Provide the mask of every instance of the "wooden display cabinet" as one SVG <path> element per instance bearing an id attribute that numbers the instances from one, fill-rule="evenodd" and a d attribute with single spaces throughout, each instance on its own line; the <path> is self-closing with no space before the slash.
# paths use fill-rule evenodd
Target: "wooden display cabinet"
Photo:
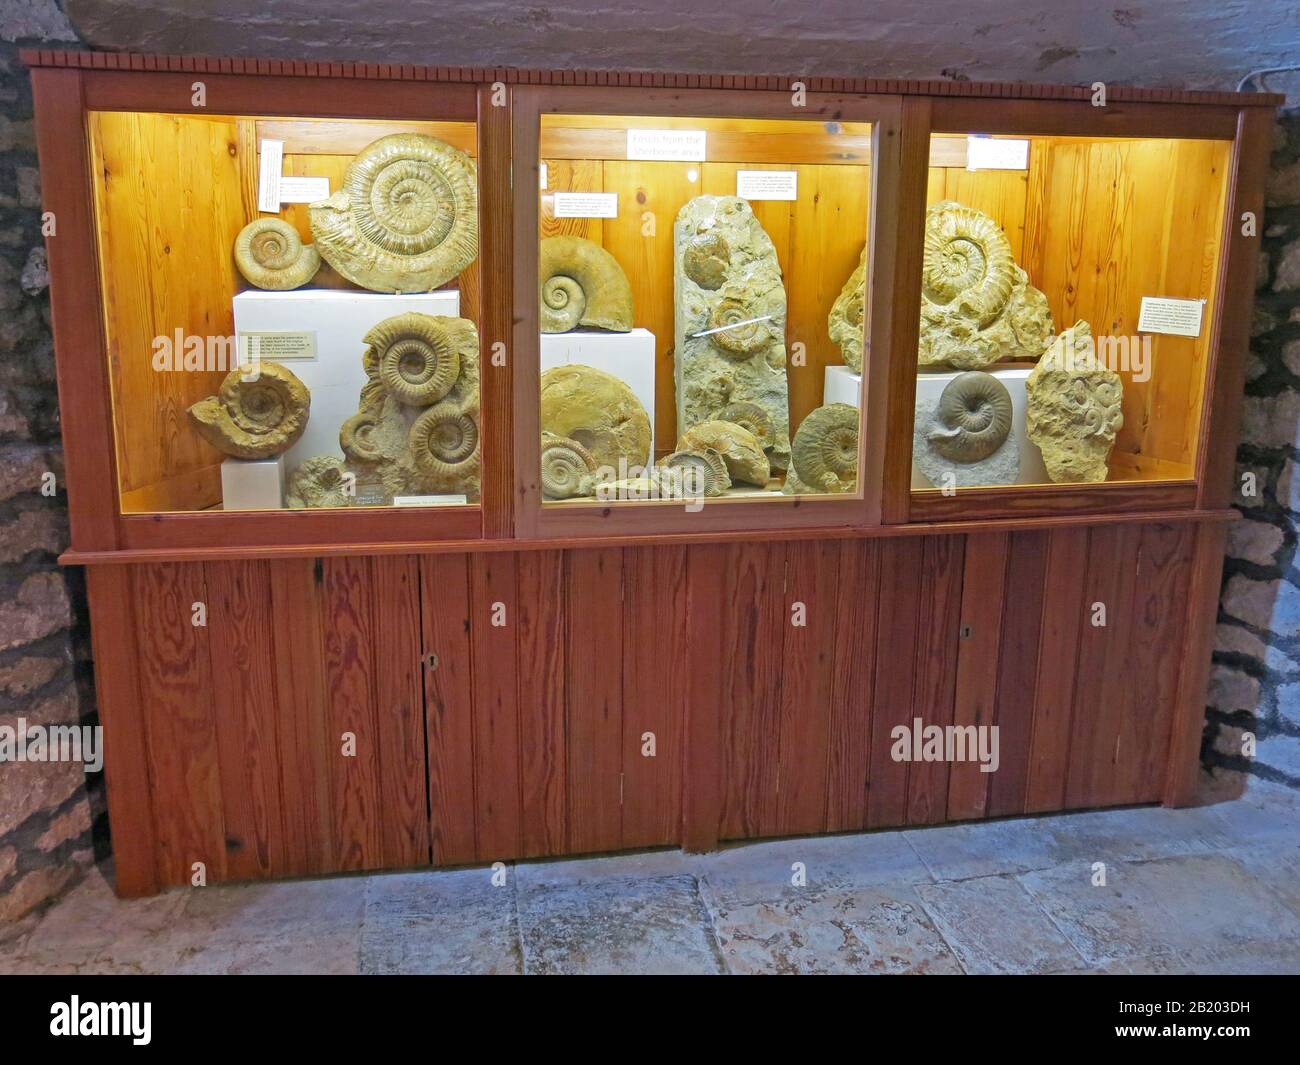
<path id="1" fill-rule="evenodd" d="M 1110 89 L 1104 108 L 1072 87 L 809 78 L 806 111 L 792 114 L 790 82 L 778 78 L 437 68 L 30 51 L 46 209 L 58 220 L 48 246 L 72 533 L 66 563 L 86 566 L 119 893 L 139 895 L 190 882 L 201 862 L 209 881 L 455 864 L 672 845 L 705 850 L 726 839 L 891 827 L 1058 810 L 1193 799 L 1241 394 L 1271 114 L 1277 97 Z M 694 523 L 656 508 L 546 508 L 537 496 L 537 237 L 547 226 L 536 167 L 547 160 L 556 181 L 585 182 L 547 130 L 600 132 L 617 115 L 704 119 L 715 130 L 744 136 L 747 122 L 800 123 L 782 143 L 769 125 L 750 144 L 813 172 L 850 219 L 832 252 L 801 250 L 800 210 L 763 208 L 782 241 L 794 323 L 819 365 L 836 359 L 823 340 L 825 306 L 853 267 L 870 219 L 869 342 L 857 494 L 708 506 Z M 259 125 L 282 131 L 312 167 L 334 166 L 384 122 L 460 135 L 479 161 L 480 259 L 457 283 L 471 297 L 482 346 L 482 488 L 479 506 L 306 512 L 177 511 L 211 502 L 211 457 L 184 436 L 181 409 L 212 380 L 137 384 L 145 339 L 174 327 L 219 332 L 234 284 L 228 243 L 250 212 L 248 174 Z M 909 484 L 925 204 L 944 193 L 996 214 L 1059 320 L 1082 316 L 1128 332 L 1135 294 L 1206 295 L 1206 330 L 1198 341 L 1161 340 L 1161 357 L 1182 370 L 1125 394 L 1125 425 L 1107 483 L 962 489 L 948 497 Z M 1000 766 L 895 760 L 892 732 L 919 717 L 927 724 L 1000 728 Z M 1030 138 L 1030 166 L 1020 174 L 967 173 L 947 140 L 973 132 Z M 823 150 L 826 123 L 868 123 L 869 168 L 790 154 L 800 129 L 823 127 L 797 151 Z M 684 193 L 606 148 L 600 176 L 674 213 Z M 659 242 L 623 262 L 650 320 L 668 316 Z M 795 417 L 819 400 L 813 380 L 790 382 Z M 171 178 L 142 182 L 140 160 Z M 663 440 L 676 433 L 663 404 Z"/>

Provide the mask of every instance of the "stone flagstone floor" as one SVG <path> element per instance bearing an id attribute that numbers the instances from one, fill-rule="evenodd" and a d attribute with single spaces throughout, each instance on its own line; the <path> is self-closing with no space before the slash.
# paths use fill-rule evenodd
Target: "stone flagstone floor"
<path id="1" fill-rule="evenodd" d="M 697 857 L 667 850 L 614 857 L 512 864 L 497 887 L 488 868 L 374 875 L 171 891 L 149 900 L 118 901 L 98 872 L 42 916 L 0 930 L 0 973 L 1300 973 L 1300 794 L 1254 782 L 1246 798 L 1196 810 L 1132 809 L 912 830 L 755 843 Z M 1094 863 L 1105 863 L 1105 886 L 1094 885 Z"/>

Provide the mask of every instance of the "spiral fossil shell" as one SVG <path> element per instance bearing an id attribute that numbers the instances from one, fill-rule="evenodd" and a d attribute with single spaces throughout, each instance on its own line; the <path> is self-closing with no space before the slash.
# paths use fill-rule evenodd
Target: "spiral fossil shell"
<path id="1" fill-rule="evenodd" d="M 412 406 L 427 406 L 445 397 L 459 377 L 462 361 L 477 350 L 477 333 L 467 320 L 409 312 L 385 319 L 372 328 L 362 340 L 368 346 L 362 361 L 368 367 L 373 366 L 386 391 L 401 403 Z"/>
<path id="2" fill-rule="evenodd" d="M 718 412 L 717 419 L 737 424 L 747 429 L 765 449 L 773 445 L 774 439 L 771 419 L 767 411 L 757 403 L 740 401 L 728 404 Z"/>
<path id="3" fill-rule="evenodd" d="M 363 406 L 360 410 L 345 421 L 340 429 L 340 448 L 348 458 L 366 462 L 379 462 L 383 457 L 383 450 L 378 438 L 381 428 L 381 416 L 380 409 L 374 406 Z"/>
<path id="4" fill-rule="evenodd" d="M 628 469 L 647 466 L 650 458 L 651 428 L 645 408 L 625 382 L 603 371 L 579 363 L 550 368 L 541 375 L 541 429 L 547 433 L 577 441 L 590 452 L 598 468 L 607 467 L 617 470 L 621 464 Z"/>
<path id="5" fill-rule="evenodd" d="M 236 238 L 233 252 L 236 264 L 242 276 L 255 287 L 267 290 L 289 290 L 297 288 L 311 280 L 320 267 L 320 255 L 312 244 L 304 244 L 296 229 L 284 220 L 273 217 L 261 217 L 244 226 Z"/>
<path id="6" fill-rule="evenodd" d="M 814 491 L 834 493 L 851 491 L 856 485 L 858 466 L 858 440 L 859 410 L 851 405 L 836 402 L 817 408 L 804 419 L 796 433 L 792 444 L 791 463 L 799 480 Z"/>
<path id="7" fill-rule="evenodd" d="M 380 138 L 363 149 L 349 165 L 341 189 L 328 199 L 309 206 L 314 243 L 322 256 L 340 275 L 365 288 L 385 292 L 419 292 L 432 290 L 459 274 L 478 254 L 476 165 L 467 154 L 435 138 L 423 134 L 401 133 Z"/>
<path id="8" fill-rule="evenodd" d="M 540 330 L 545 333 L 567 332 L 581 325 L 618 332 L 627 332 L 633 328 L 633 309 L 631 285 L 625 273 L 613 255 L 592 241 L 571 234 L 542 239 L 539 250 Z"/>
<path id="9" fill-rule="evenodd" d="M 422 413 L 410 429 L 409 446 L 417 470 L 436 483 L 443 483 L 464 479 L 467 470 L 478 463 L 479 432 L 476 419 L 471 412 L 454 403 L 437 404 Z"/>
<path id="10" fill-rule="evenodd" d="M 287 450 L 301 437 L 309 417 L 310 394 L 305 385 L 287 368 L 273 363 L 243 364 L 226 375 L 216 395 L 200 401 L 187 409 L 191 422 L 206 441 L 225 454 L 242 459 L 266 458 Z"/>
<path id="11" fill-rule="evenodd" d="M 663 460 L 663 466 L 676 471 L 682 476 L 681 487 L 691 489 L 684 494 L 712 497 L 721 495 L 731 484 L 730 476 L 720 452 L 712 448 L 678 450 Z M 692 477 L 696 483 L 688 484 L 685 477 Z"/>
<path id="12" fill-rule="evenodd" d="M 692 237 L 683 253 L 683 269 L 687 276 L 703 289 L 712 291 L 721 288 L 730 265 L 730 249 L 724 235 L 714 232 L 707 232 Z"/>
<path id="13" fill-rule="evenodd" d="M 770 338 L 768 322 L 759 319 L 742 300 L 728 297 L 719 301 L 709 316 L 707 329 L 718 331 L 709 333 L 709 338 L 722 353 L 734 357 L 744 358 L 766 346 Z"/>
<path id="14" fill-rule="evenodd" d="M 1009 435 L 1012 421 L 1012 404 L 1010 393 L 1001 382 L 990 374 L 978 371 L 968 371 L 957 376 L 944 388 L 935 415 L 936 428 L 926 436 L 930 443 L 940 454 L 954 462 L 971 463 L 979 461 L 995 453 Z"/>
<path id="15" fill-rule="evenodd" d="M 923 295 L 932 302 L 943 305 L 958 301 L 982 329 L 990 324 L 1005 310 L 1015 279 L 1015 265 L 1009 241 L 995 221 L 981 212 L 949 202 L 929 220 L 925 231 L 923 267 Z"/>
<path id="16" fill-rule="evenodd" d="M 593 488 L 592 476 L 597 469 L 595 459 L 583 445 L 574 440 L 543 432 L 540 458 L 542 491 L 544 498 L 557 500 L 592 494 Z"/>
<path id="17" fill-rule="evenodd" d="M 718 420 L 711 420 L 694 425 L 683 434 L 678 444 L 678 450 L 702 451 L 713 448 L 722 458 L 731 480 L 765 487 L 770 475 L 770 462 L 759 442 L 747 429 L 734 423 Z"/>

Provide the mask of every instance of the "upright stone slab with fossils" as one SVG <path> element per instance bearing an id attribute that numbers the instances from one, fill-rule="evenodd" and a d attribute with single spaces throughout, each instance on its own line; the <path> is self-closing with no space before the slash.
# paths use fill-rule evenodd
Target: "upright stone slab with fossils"
<path id="1" fill-rule="evenodd" d="M 788 468 L 790 449 L 785 339 L 786 296 L 775 248 L 746 202 L 738 197 L 702 195 L 689 201 L 679 212 L 675 225 L 675 369 L 679 436 L 698 423 L 714 420 L 736 421 L 738 413 L 747 412 L 746 425 L 759 424 L 766 431 L 761 442 L 774 470 Z M 749 405 L 761 407 L 761 417 Z"/>

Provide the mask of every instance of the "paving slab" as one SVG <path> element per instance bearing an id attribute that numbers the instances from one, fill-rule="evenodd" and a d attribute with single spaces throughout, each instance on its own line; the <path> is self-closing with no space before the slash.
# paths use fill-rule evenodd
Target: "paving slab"
<path id="1" fill-rule="evenodd" d="M 778 900 L 732 901 L 714 899 L 706 882 L 703 888 L 728 972 L 739 974 L 961 974 L 961 966 L 924 910 L 914 887 L 870 888 L 846 891 L 791 891 Z"/>
<path id="2" fill-rule="evenodd" d="M 918 886 L 917 890 L 926 911 L 968 974 L 1043 974 L 1085 968 L 1087 963 L 1014 877 L 996 876 Z"/>
<path id="3" fill-rule="evenodd" d="M 573 885 L 603 880 L 690 875 L 696 875 L 703 856 L 685 853 L 676 848 L 617 855 L 519 862 L 514 868 L 519 887 L 528 889 L 545 885 Z"/>
<path id="4" fill-rule="evenodd" d="M 518 905 L 526 972 L 540 974 L 712 974 L 724 971 L 711 925 L 694 876 L 673 876 L 634 880 L 604 880 L 565 885 L 546 885 L 519 890 Z"/>
<path id="5" fill-rule="evenodd" d="M 364 974 L 516 974 L 522 969 L 515 911 L 515 884 L 511 876 L 501 885 L 494 884 L 491 869 L 466 870 L 385 875 L 368 878 L 360 941 L 360 971 Z"/>

